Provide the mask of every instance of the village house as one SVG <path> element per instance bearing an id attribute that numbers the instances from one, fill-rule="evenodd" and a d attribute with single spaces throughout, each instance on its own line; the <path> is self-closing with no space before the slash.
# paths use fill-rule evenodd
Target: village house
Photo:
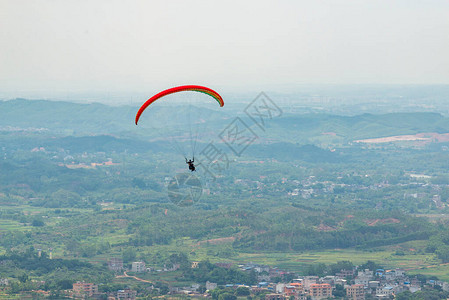
<path id="1" fill-rule="evenodd" d="M 271 269 L 267 266 L 257 266 L 255 267 L 254 268 L 255 272 L 259 273 L 266 272 L 268 273 L 270 270 Z"/>
<path id="2" fill-rule="evenodd" d="M 265 300 L 284 300 L 286 299 L 284 295 L 280 294 L 266 294 L 265 296 Z"/>
<path id="3" fill-rule="evenodd" d="M 364 285 L 360 284 L 353 284 L 355 285 L 348 286 L 346 289 L 346 294 L 349 299 L 356 300 L 361 300 L 365 299 L 365 289 Z"/>
<path id="4" fill-rule="evenodd" d="M 395 269 L 395 273 L 396 277 L 404 277 L 405 275 L 405 270 L 403 269 Z"/>
<path id="5" fill-rule="evenodd" d="M 312 298 L 314 300 L 322 299 L 327 298 L 332 296 L 332 287 L 328 284 L 324 283 L 326 284 L 311 284 L 310 287 L 309 294 Z"/>
<path id="6" fill-rule="evenodd" d="M 366 269 L 362 271 L 359 271 L 357 276 L 356 276 L 354 280 L 355 284 L 361 284 L 365 286 L 366 287 L 368 287 L 369 281 L 372 281 L 374 278 L 372 270 Z"/>
<path id="7" fill-rule="evenodd" d="M 139 261 L 141 262 L 133 262 L 132 265 L 132 269 L 131 267 L 132 272 L 140 273 L 145 272 L 146 268 L 145 270 L 145 262 Z"/>
<path id="8" fill-rule="evenodd" d="M 393 287 L 391 286 L 384 286 L 376 289 L 376 297 L 380 296 L 380 297 L 384 296 L 388 296 L 393 295 L 394 291 Z"/>
<path id="9" fill-rule="evenodd" d="M 383 276 L 383 277 L 385 280 L 390 281 L 395 279 L 395 275 L 394 271 L 390 270 L 386 270 Z"/>
<path id="10" fill-rule="evenodd" d="M 116 300 L 135 300 L 137 296 L 137 291 L 129 289 L 125 289 L 123 290 L 118 290 L 117 292 L 117 296 Z"/>
<path id="11" fill-rule="evenodd" d="M 295 296 L 297 292 L 295 287 L 290 285 L 286 285 L 288 286 L 285 286 L 283 290 L 284 295 L 288 298 L 292 296 Z"/>
<path id="12" fill-rule="evenodd" d="M 319 277 L 317 276 L 305 276 L 302 281 L 304 288 L 306 291 L 310 290 L 310 286 L 313 284 L 317 284 L 319 279 Z"/>
<path id="13" fill-rule="evenodd" d="M 379 286 L 380 288 L 380 281 L 374 280 L 370 281 L 368 283 L 368 288 L 373 290 L 375 291 Z"/>
<path id="14" fill-rule="evenodd" d="M 217 288 L 217 283 L 215 283 L 207 281 L 206 284 L 206 290 L 210 290 L 209 291 L 213 290 Z"/>
<path id="15" fill-rule="evenodd" d="M 119 271 L 123 270 L 123 260 L 119 258 L 110 258 L 108 261 L 108 269 L 114 271 Z"/>
<path id="16" fill-rule="evenodd" d="M 299 282 L 295 281 L 297 282 L 293 282 L 289 285 L 292 286 L 296 289 L 296 290 L 298 293 L 304 291 L 304 287 L 302 282 Z"/>
<path id="17" fill-rule="evenodd" d="M 277 283 L 275 287 L 275 292 L 278 293 L 284 293 L 284 291 L 285 287 L 289 284 L 281 283 Z"/>
<path id="18" fill-rule="evenodd" d="M 319 279 L 320 283 L 327 283 L 331 285 L 331 287 L 334 287 L 335 286 L 335 282 L 336 278 L 335 276 L 326 276 L 322 278 Z"/>
<path id="19" fill-rule="evenodd" d="M 258 293 L 266 291 L 268 291 L 268 288 L 267 287 L 255 286 L 251 286 L 250 291 L 251 289 L 251 293 Z M 235 288 L 236 290 L 237 285 Z M 234 285 L 231 286 L 234 287 Z M 227 288 L 227 285 L 226 286 Z"/>
<path id="20" fill-rule="evenodd" d="M 296 297 L 301 294 L 304 294 L 304 287 L 302 282 L 293 282 L 291 283 L 283 286 L 283 294 L 287 297 L 295 296 Z M 276 286 L 276 290 L 281 290 L 281 286 Z"/>
<path id="21" fill-rule="evenodd" d="M 78 281 L 77 283 L 73 283 L 73 293 L 76 298 L 80 298 L 91 297 L 95 294 L 98 293 L 98 285 L 91 283 L 80 282 Z"/>

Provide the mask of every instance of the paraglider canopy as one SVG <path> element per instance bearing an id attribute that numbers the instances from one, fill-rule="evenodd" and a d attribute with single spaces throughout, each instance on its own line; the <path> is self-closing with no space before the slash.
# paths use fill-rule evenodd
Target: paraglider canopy
<path id="1" fill-rule="evenodd" d="M 190 171 L 196 171 L 194 161 L 197 142 L 202 140 L 201 133 L 204 137 L 207 132 L 204 127 L 209 123 L 203 119 L 199 118 L 200 115 L 196 113 L 193 114 L 195 121 L 191 122 L 191 109 L 192 105 L 188 105 L 188 113 L 185 113 L 185 110 L 179 110 L 177 109 L 169 111 L 170 119 L 167 119 L 166 122 L 161 122 L 159 118 L 148 118 L 156 124 L 152 129 L 155 129 L 155 131 L 164 130 L 164 134 L 159 133 L 164 139 L 168 139 L 174 149 L 178 151 L 185 159 Z M 222 98 L 218 93 L 211 89 L 203 86 L 195 85 L 185 85 L 181 86 L 175 87 L 162 91 L 148 99 L 139 109 L 135 118 L 135 124 L 137 125 L 142 114 L 152 103 L 168 95 L 179 92 L 192 91 L 205 94 L 216 100 L 221 108 L 224 106 L 224 102 Z M 201 107 L 196 112 L 207 112 L 209 111 Z M 187 127 L 190 138 L 186 136 Z M 190 140 L 190 151 L 188 150 L 189 146 L 188 143 Z M 192 124 L 196 127 L 192 131 Z M 204 124 L 205 124 L 200 129 L 200 124 Z M 175 127 L 180 126 L 180 128 L 172 128 Z M 190 161 L 187 157 L 192 158 Z M 154 112 L 152 109 L 149 110 Z"/>
<path id="2" fill-rule="evenodd" d="M 208 95 L 212 97 L 219 103 L 220 107 L 224 106 L 224 102 L 222 98 L 218 93 L 211 89 L 203 86 L 195 85 L 187 85 L 181 86 L 171 88 L 163 91 L 153 96 L 149 99 L 141 106 L 136 115 L 135 121 L 136 126 L 141 115 L 146 108 L 151 104 L 157 100 L 161 98 L 170 94 L 180 92 L 187 91 L 191 91 L 200 92 Z"/>

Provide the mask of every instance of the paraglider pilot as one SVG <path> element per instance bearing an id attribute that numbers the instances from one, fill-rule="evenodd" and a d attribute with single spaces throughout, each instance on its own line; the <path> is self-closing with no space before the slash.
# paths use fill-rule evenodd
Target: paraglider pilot
<path id="1" fill-rule="evenodd" d="M 186 157 L 186 162 L 188 165 L 189 170 L 193 172 L 194 171 L 195 171 L 194 161 L 194 157 L 193 160 L 189 160 L 188 162 Z"/>

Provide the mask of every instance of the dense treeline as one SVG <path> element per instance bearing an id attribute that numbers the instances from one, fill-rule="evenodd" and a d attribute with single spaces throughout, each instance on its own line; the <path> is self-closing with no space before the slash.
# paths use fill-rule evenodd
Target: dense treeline
<path id="1" fill-rule="evenodd" d="M 395 295 L 395 299 L 400 300 L 432 300 L 447 299 L 449 296 L 449 292 L 445 291 L 442 290 L 440 286 L 436 286 L 434 287 L 425 287 L 421 290 L 414 293 L 412 293 L 409 291 L 402 292 Z"/>
<path id="2" fill-rule="evenodd" d="M 207 261 L 199 262 L 198 268 L 193 270 L 191 278 L 196 282 L 204 282 L 208 281 L 217 283 L 223 285 L 227 283 L 239 283 L 247 285 L 253 285 L 257 283 L 257 277 L 255 272 L 246 273 L 242 271 L 236 269 L 236 267 L 227 268 L 219 267 Z"/>
<path id="3" fill-rule="evenodd" d="M 35 271 L 37 275 L 42 275 L 54 271 L 54 270 L 64 268 L 75 271 L 79 271 L 83 268 L 91 268 L 92 266 L 90 263 L 84 262 L 78 260 L 50 259 L 46 253 L 40 256 L 36 253 L 32 247 L 27 252 L 21 253 L 16 251 L 8 252 L 7 254 L 0 256 L 0 261 L 4 265 L 8 265 L 11 267 L 32 271 Z"/>
<path id="4" fill-rule="evenodd" d="M 263 228 L 258 228 L 246 233 L 234 243 L 234 247 L 249 250 L 263 250 L 267 249 L 281 251 L 287 249 L 298 251 L 316 249 L 325 249 L 354 247 L 369 248 L 404 242 L 412 240 L 427 240 L 435 231 L 435 227 L 421 219 L 414 219 L 398 212 L 373 213 L 369 214 L 360 212 L 351 215 L 351 219 L 347 220 L 340 214 L 340 218 L 333 219 L 329 218 L 330 212 L 322 212 L 318 221 L 313 214 L 304 211 L 301 220 L 294 217 L 291 213 L 281 214 L 273 218 L 274 224 L 278 224 L 282 218 L 284 226 L 272 226 L 263 233 L 256 234 L 252 233 Z M 321 227 L 326 224 L 339 224 L 333 227 Z M 372 220 L 382 220 L 376 224 L 372 224 Z M 339 212 L 333 211 L 333 215 L 338 216 Z"/>
<path id="5" fill-rule="evenodd" d="M 65 250 L 77 256 L 91 257 L 109 251 L 112 247 L 129 245 L 138 246 L 166 245 L 180 238 L 188 237 L 194 240 L 212 239 L 219 237 L 236 237 L 233 245 L 234 249 L 242 251 L 300 251 L 316 249 L 327 249 L 357 247 L 365 249 L 416 240 L 426 240 L 431 237 L 433 247 L 428 247 L 430 252 L 438 250 L 442 254 L 447 239 L 435 237 L 441 229 L 421 218 L 411 217 L 397 211 L 385 212 L 354 211 L 350 216 L 347 211 L 331 210 L 311 211 L 284 205 L 263 208 L 260 213 L 256 204 L 251 211 L 244 208 L 223 208 L 213 211 L 184 208 L 163 204 L 153 204 L 148 206 L 142 206 L 114 211 L 97 211 L 91 215 L 77 214 L 63 211 L 54 211 L 53 216 L 62 217 L 61 221 L 53 225 L 47 224 L 38 217 L 16 216 L 17 221 L 29 222 L 31 228 L 35 229 L 25 233 L 18 231 L 8 231 L 1 234 L 0 245 L 6 248 L 29 245 L 36 239 L 49 242 L 53 241 L 64 245 Z M 129 237 L 124 243 L 110 243 L 102 240 L 105 233 L 113 236 L 114 232 L 122 232 Z"/>
<path id="6" fill-rule="evenodd" d="M 112 280 L 113 274 L 107 271 L 104 267 L 92 265 L 91 263 L 74 259 L 50 259 L 47 252 L 41 251 L 40 255 L 33 247 L 28 247 L 25 252 L 13 251 L 9 251 L 5 254 L 0 256 L 0 271 L 3 277 L 15 278 L 11 284 L 11 291 L 15 293 L 22 290 L 28 290 L 40 288 L 46 290 L 55 290 L 68 289 L 72 288 L 72 284 L 78 280 L 91 280 L 97 282 L 106 282 Z M 31 281 L 35 278 L 43 278 L 43 283 Z"/>

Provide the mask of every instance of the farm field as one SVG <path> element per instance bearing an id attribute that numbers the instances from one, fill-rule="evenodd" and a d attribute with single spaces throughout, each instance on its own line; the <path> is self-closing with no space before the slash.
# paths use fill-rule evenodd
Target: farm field
<path id="1" fill-rule="evenodd" d="M 188 254 L 190 261 L 201 261 L 208 260 L 213 263 L 220 262 L 231 262 L 235 264 L 244 264 L 250 262 L 267 265 L 281 269 L 301 273 L 307 265 L 319 263 L 332 264 L 341 261 L 350 261 L 356 265 L 372 261 L 387 268 L 403 268 L 410 274 L 434 275 L 443 280 L 449 280 L 449 265 L 442 263 L 435 255 L 423 252 L 427 241 L 415 241 L 387 247 L 379 247 L 368 250 L 344 249 L 335 249 L 323 251 L 291 252 L 267 252 L 251 253 L 237 250 L 233 248 L 234 237 L 215 238 L 200 241 L 185 237 L 172 240 L 169 244 L 135 247 L 137 257 L 146 260 L 148 266 L 159 268 L 160 262 L 154 260 L 161 252 L 166 256 L 184 251 Z M 103 234 L 100 240 L 93 237 L 86 239 L 84 243 L 95 245 L 99 242 L 108 243 L 112 247 L 105 253 L 99 254 L 89 258 L 77 257 L 97 264 L 105 264 L 109 257 L 121 257 L 121 245 L 127 242 L 131 236 L 126 230 L 118 229 Z M 39 208 L 24 205 L 20 206 L 1 206 L 2 212 L 11 213 L 20 209 L 26 215 L 49 215 L 45 220 L 47 225 L 55 225 L 66 217 L 58 217 L 53 208 Z M 20 222 L 14 219 L 0 219 L 0 232 L 15 231 L 27 232 L 36 228 L 29 224 Z M 65 247 L 63 239 L 58 243 L 58 237 L 54 235 L 53 258 L 68 258 L 72 256 L 65 256 Z M 161 271 L 144 278 L 150 280 L 158 280 L 168 282 L 175 282 L 176 278 Z M 92 209 L 79 209 L 73 208 L 67 213 L 87 216 L 93 213 Z M 46 231 L 45 226 L 38 231 Z M 2 249 L 0 253 L 4 253 L 6 249 Z"/>
<path id="2" fill-rule="evenodd" d="M 323 251 L 311 251 L 299 253 L 287 252 L 268 252 L 250 253 L 240 252 L 228 257 L 218 257 L 216 254 L 232 248 L 232 242 L 227 242 L 217 245 L 202 243 L 200 247 L 197 242 L 187 238 L 183 238 L 174 242 L 169 245 L 160 245 L 149 247 L 142 247 L 138 249 L 139 253 L 144 257 L 150 257 L 159 252 L 170 254 L 178 253 L 181 246 L 184 250 L 193 249 L 195 250 L 190 252 L 189 258 L 193 261 L 197 261 L 208 260 L 213 263 L 222 262 L 231 262 L 235 264 L 244 264 L 249 262 L 266 265 L 289 271 L 301 273 L 307 265 L 321 263 L 328 265 L 341 261 L 350 261 L 355 265 L 359 265 L 371 261 L 383 266 L 387 269 L 401 268 L 406 270 L 407 274 L 422 274 L 430 276 L 434 275 L 443 280 L 449 280 L 449 264 L 442 264 L 440 260 L 433 254 L 425 253 L 421 251 L 410 251 L 398 252 L 398 246 L 374 249 L 370 251 L 351 249 L 338 249 Z M 151 280 L 174 281 L 173 274 L 168 275 L 163 272 L 161 273 L 155 273 L 144 278 Z M 400 249 L 422 249 L 425 245 L 426 241 L 415 241 L 400 245 Z"/>

